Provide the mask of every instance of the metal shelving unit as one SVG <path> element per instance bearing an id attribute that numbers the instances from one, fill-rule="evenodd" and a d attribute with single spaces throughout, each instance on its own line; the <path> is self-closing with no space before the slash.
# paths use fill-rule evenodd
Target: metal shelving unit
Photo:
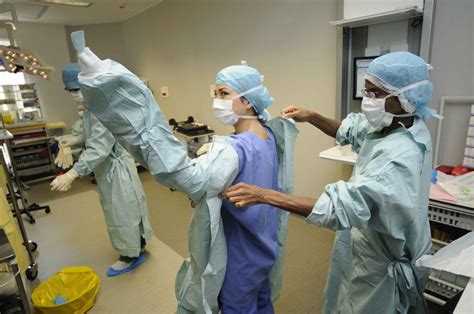
<path id="1" fill-rule="evenodd" d="M 439 223 L 453 227 L 458 228 L 469 231 L 474 231 L 474 209 L 467 207 L 431 200 L 429 205 L 428 216 L 431 221 Z"/>
<path id="2" fill-rule="evenodd" d="M 14 137 L 7 142 L 8 151 L 11 159 L 11 163 L 16 177 L 24 183 L 29 184 L 45 180 L 49 180 L 55 176 L 55 170 L 54 159 L 49 147 L 49 141 L 51 138 L 47 135 L 45 122 L 26 125 L 18 125 L 7 127 Z"/>
<path id="3" fill-rule="evenodd" d="M 49 140 L 52 138 L 47 134 L 46 125 L 42 119 L 42 112 L 39 100 L 37 94 L 35 84 L 22 84 L 20 85 L 3 85 L 0 89 L 0 102 L 3 103 L 3 118 L 6 123 L 5 127 L 12 133 L 14 137 L 6 142 L 7 148 L 15 176 L 21 182 L 27 184 L 41 181 L 54 177 L 55 171 L 54 159 L 49 148 Z"/>
<path id="4" fill-rule="evenodd" d="M 432 200 L 430 200 L 428 214 L 430 222 L 443 225 L 462 233 L 466 232 L 474 231 L 474 208 Z M 457 275 L 451 273 L 439 271 L 433 271 L 430 275 L 425 290 L 425 295 L 426 299 L 439 305 L 443 306 L 450 299 L 459 293 L 463 291 L 469 281 L 468 277 Z M 449 243 L 436 239 L 432 238 L 432 252 L 433 254 Z"/>

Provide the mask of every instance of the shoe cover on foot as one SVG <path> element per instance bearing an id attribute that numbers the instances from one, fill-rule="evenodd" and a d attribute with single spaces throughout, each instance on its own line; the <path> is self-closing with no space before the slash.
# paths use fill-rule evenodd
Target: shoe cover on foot
<path id="1" fill-rule="evenodd" d="M 107 270 L 107 276 L 111 277 L 114 276 L 120 275 L 128 272 L 139 266 L 141 264 L 146 261 L 145 255 L 140 255 L 139 257 L 130 263 L 126 263 L 121 261 L 118 261 Z"/>

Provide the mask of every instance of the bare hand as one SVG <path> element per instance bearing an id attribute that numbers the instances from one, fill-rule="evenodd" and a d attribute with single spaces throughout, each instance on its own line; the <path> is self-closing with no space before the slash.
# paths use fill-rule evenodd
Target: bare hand
<path id="1" fill-rule="evenodd" d="M 309 116 L 310 118 L 311 111 L 301 108 L 294 106 L 288 106 L 281 112 L 282 116 L 286 117 L 287 118 L 292 118 L 297 122 L 308 122 Z"/>
<path id="2" fill-rule="evenodd" d="M 221 196 L 228 199 L 231 202 L 238 208 L 240 208 L 251 205 L 257 204 L 264 203 L 264 196 L 266 190 L 257 186 L 244 183 L 239 183 L 230 187 L 225 191 L 221 193 Z"/>

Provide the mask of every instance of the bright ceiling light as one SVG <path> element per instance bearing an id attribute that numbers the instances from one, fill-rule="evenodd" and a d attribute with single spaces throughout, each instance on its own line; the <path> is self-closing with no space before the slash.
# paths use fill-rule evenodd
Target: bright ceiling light
<path id="1" fill-rule="evenodd" d="M 17 47 L 0 45 L 0 58 L 4 66 L 4 70 L 8 71 L 13 73 L 22 72 L 32 75 L 38 75 L 45 79 L 49 79 L 51 72 L 55 70 L 43 61 L 43 60 L 29 52 L 21 49 Z"/>
<path id="2" fill-rule="evenodd" d="M 36 2 L 38 2 L 52 4 L 66 5 L 70 6 L 87 7 L 91 6 L 92 4 L 93 3 L 84 1 L 66 0 L 36 0 Z"/>

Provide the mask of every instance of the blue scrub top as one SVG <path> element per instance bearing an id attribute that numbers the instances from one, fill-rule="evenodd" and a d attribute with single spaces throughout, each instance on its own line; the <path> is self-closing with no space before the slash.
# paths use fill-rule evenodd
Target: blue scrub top
<path id="1" fill-rule="evenodd" d="M 267 278 L 276 260 L 278 251 L 277 232 L 276 208 L 265 204 L 254 205 L 243 208 L 237 208 L 228 201 L 224 201 L 221 211 L 226 239 L 227 249 L 227 268 L 225 278 L 220 297 L 221 302 L 239 303 L 239 305 L 244 305 L 252 302 Z M 239 169 L 237 177 L 232 184 L 243 182 L 269 189 L 277 189 L 278 173 L 278 161 L 275 137 L 270 129 L 267 129 L 270 137 L 268 140 L 263 140 L 253 133 L 249 132 L 231 136 L 233 146 L 239 156 Z"/>

